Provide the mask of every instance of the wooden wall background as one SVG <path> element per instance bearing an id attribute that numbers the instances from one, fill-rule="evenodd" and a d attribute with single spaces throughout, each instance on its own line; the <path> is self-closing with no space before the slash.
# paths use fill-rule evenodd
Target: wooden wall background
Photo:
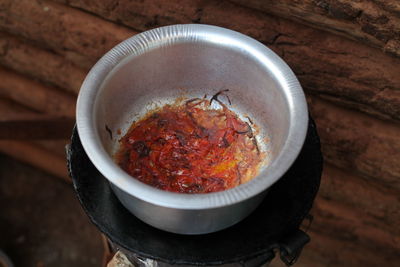
<path id="1" fill-rule="evenodd" d="M 283 0 L 279 1 L 247 0 L 165 0 L 0 0 L 0 151 L 11 156 L 34 165 L 68 181 L 65 165 L 64 147 L 70 132 L 65 130 L 56 132 L 57 140 L 44 139 L 56 124 L 70 127 L 74 117 L 75 101 L 81 84 L 90 67 L 107 51 L 121 41 L 139 32 L 159 26 L 181 23 L 201 23 L 221 26 L 244 33 L 262 42 L 276 52 L 291 66 L 306 91 L 311 112 L 317 123 L 326 162 L 320 191 L 313 212 L 315 218 L 310 231 L 312 241 L 305 249 L 298 266 L 397 266 L 400 259 L 400 3 L 396 0 Z M 6 131 L 15 128 L 14 121 L 39 122 L 41 126 L 28 133 Z"/>

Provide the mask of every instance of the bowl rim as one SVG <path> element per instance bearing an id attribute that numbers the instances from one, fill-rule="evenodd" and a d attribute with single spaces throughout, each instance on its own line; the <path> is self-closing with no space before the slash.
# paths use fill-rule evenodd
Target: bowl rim
<path id="1" fill-rule="evenodd" d="M 259 41 L 238 32 L 216 26 L 201 24 L 178 24 L 176 25 L 160 27 L 134 35 L 117 45 L 109 51 L 95 64 L 87 75 L 81 87 L 78 98 L 76 110 L 77 128 L 83 147 L 91 161 L 104 177 L 110 182 L 128 194 L 151 204 L 174 209 L 194 210 L 218 208 L 239 203 L 264 191 L 281 178 L 294 162 L 300 152 L 305 140 L 308 124 L 308 111 L 305 96 L 301 86 L 295 75 L 288 65 L 276 54 Z M 140 182 L 121 169 L 111 158 L 102 146 L 94 121 L 94 110 L 97 93 L 110 72 L 128 57 L 142 54 L 151 50 L 177 43 L 199 41 L 227 45 L 242 49 L 247 53 L 252 54 L 270 70 L 285 92 L 286 100 L 289 106 L 289 126 L 288 135 L 281 151 L 266 170 L 260 172 L 258 176 L 246 183 L 224 191 L 202 194 L 187 194 L 164 191 Z M 262 178 L 268 170 L 268 179 Z"/>

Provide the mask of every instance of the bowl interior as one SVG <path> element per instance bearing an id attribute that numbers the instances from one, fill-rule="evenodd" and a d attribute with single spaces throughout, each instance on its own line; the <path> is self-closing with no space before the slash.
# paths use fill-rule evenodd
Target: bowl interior
<path id="1" fill-rule="evenodd" d="M 262 151 L 269 151 L 268 158 L 273 161 L 281 151 L 288 134 L 290 120 L 289 113 L 289 105 L 282 87 L 271 71 L 259 63 L 257 58 L 232 48 L 205 42 L 187 42 L 151 50 L 139 55 L 129 57 L 119 64 L 108 76 L 102 86 L 96 105 L 95 119 L 98 133 L 100 135 L 102 144 L 111 157 L 118 147 L 118 141 L 126 132 L 132 123 L 150 110 L 168 103 L 173 103 L 177 98 L 210 97 L 221 90 L 230 89 L 226 94 L 233 105 L 228 105 L 228 100 L 223 94 L 219 98 L 246 121 L 248 116 L 259 128 L 258 141 Z M 112 139 L 109 132 L 112 131 Z"/>

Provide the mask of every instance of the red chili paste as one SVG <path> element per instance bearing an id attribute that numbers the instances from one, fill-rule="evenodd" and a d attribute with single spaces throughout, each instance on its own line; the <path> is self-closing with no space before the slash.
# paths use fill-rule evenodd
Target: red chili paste
<path id="1" fill-rule="evenodd" d="M 249 181 L 256 175 L 262 159 L 250 124 L 241 120 L 231 111 L 217 99 L 207 100 L 203 99 L 190 99 L 184 105 L 173 106 L 167 105 L 156 112 L 133 124 L 128 132 L 120 141 L 120 149 L 116 157 L 117 162 L 124 170 L 137 179 L 147 184 L 163 190 L 185 193 L 207 193 L 225 190 Z M 222 109 L 212 109 L 208 108 L 212 100 L 215 100 L 221 104 Z"/>

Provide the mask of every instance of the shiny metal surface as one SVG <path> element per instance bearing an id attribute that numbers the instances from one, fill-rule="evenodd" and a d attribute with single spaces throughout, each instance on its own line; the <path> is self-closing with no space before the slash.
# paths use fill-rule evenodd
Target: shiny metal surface
<path id="1" fill-rule="evenodd" d="M 218 27 L 206 25 L 175 25 L 155 29 L 137 35 L 119 44 L 101 58 L 88 74 L 81 88 L 77 105 L 77 127 L 84 149 L 95 166 L 111 183 L 114 191 L 125 207 L 143 221 L 160 229 L 172 232 L 186 234 L 199 234 L 217 231 L 236 223 L 251 213 L 263 198 L 267 189 L 281 177 L 291 165 L 299 153 L 305 139 L 308 122 L 308 113 L 304 94 L 298 81 L 292 71 L 276 54 L 259 42 L 239 33 Z M 229 96 L 232 102 L 231 109 L 244 116 L 249 116 L 260 128 L 260 142 L 268 135 L 270 142 L 263 142 L 263 149 L 269 151 L 268 162 L 257 177 L 247 183 L 226 191 L 207 194 L 181 194 L 163 191 L 144 184 L 128 175 L 113 162 L 112 156 L 118 144 L 118 140 L 126 131 L 133 121 L 154 107 L 173 102 L 178 97 L 202 97 L 206 94 L 210 96 L 223 89 L 229 89 Z M 121 130 L 122 134 L 118 136 L 117 131 Z"/>

